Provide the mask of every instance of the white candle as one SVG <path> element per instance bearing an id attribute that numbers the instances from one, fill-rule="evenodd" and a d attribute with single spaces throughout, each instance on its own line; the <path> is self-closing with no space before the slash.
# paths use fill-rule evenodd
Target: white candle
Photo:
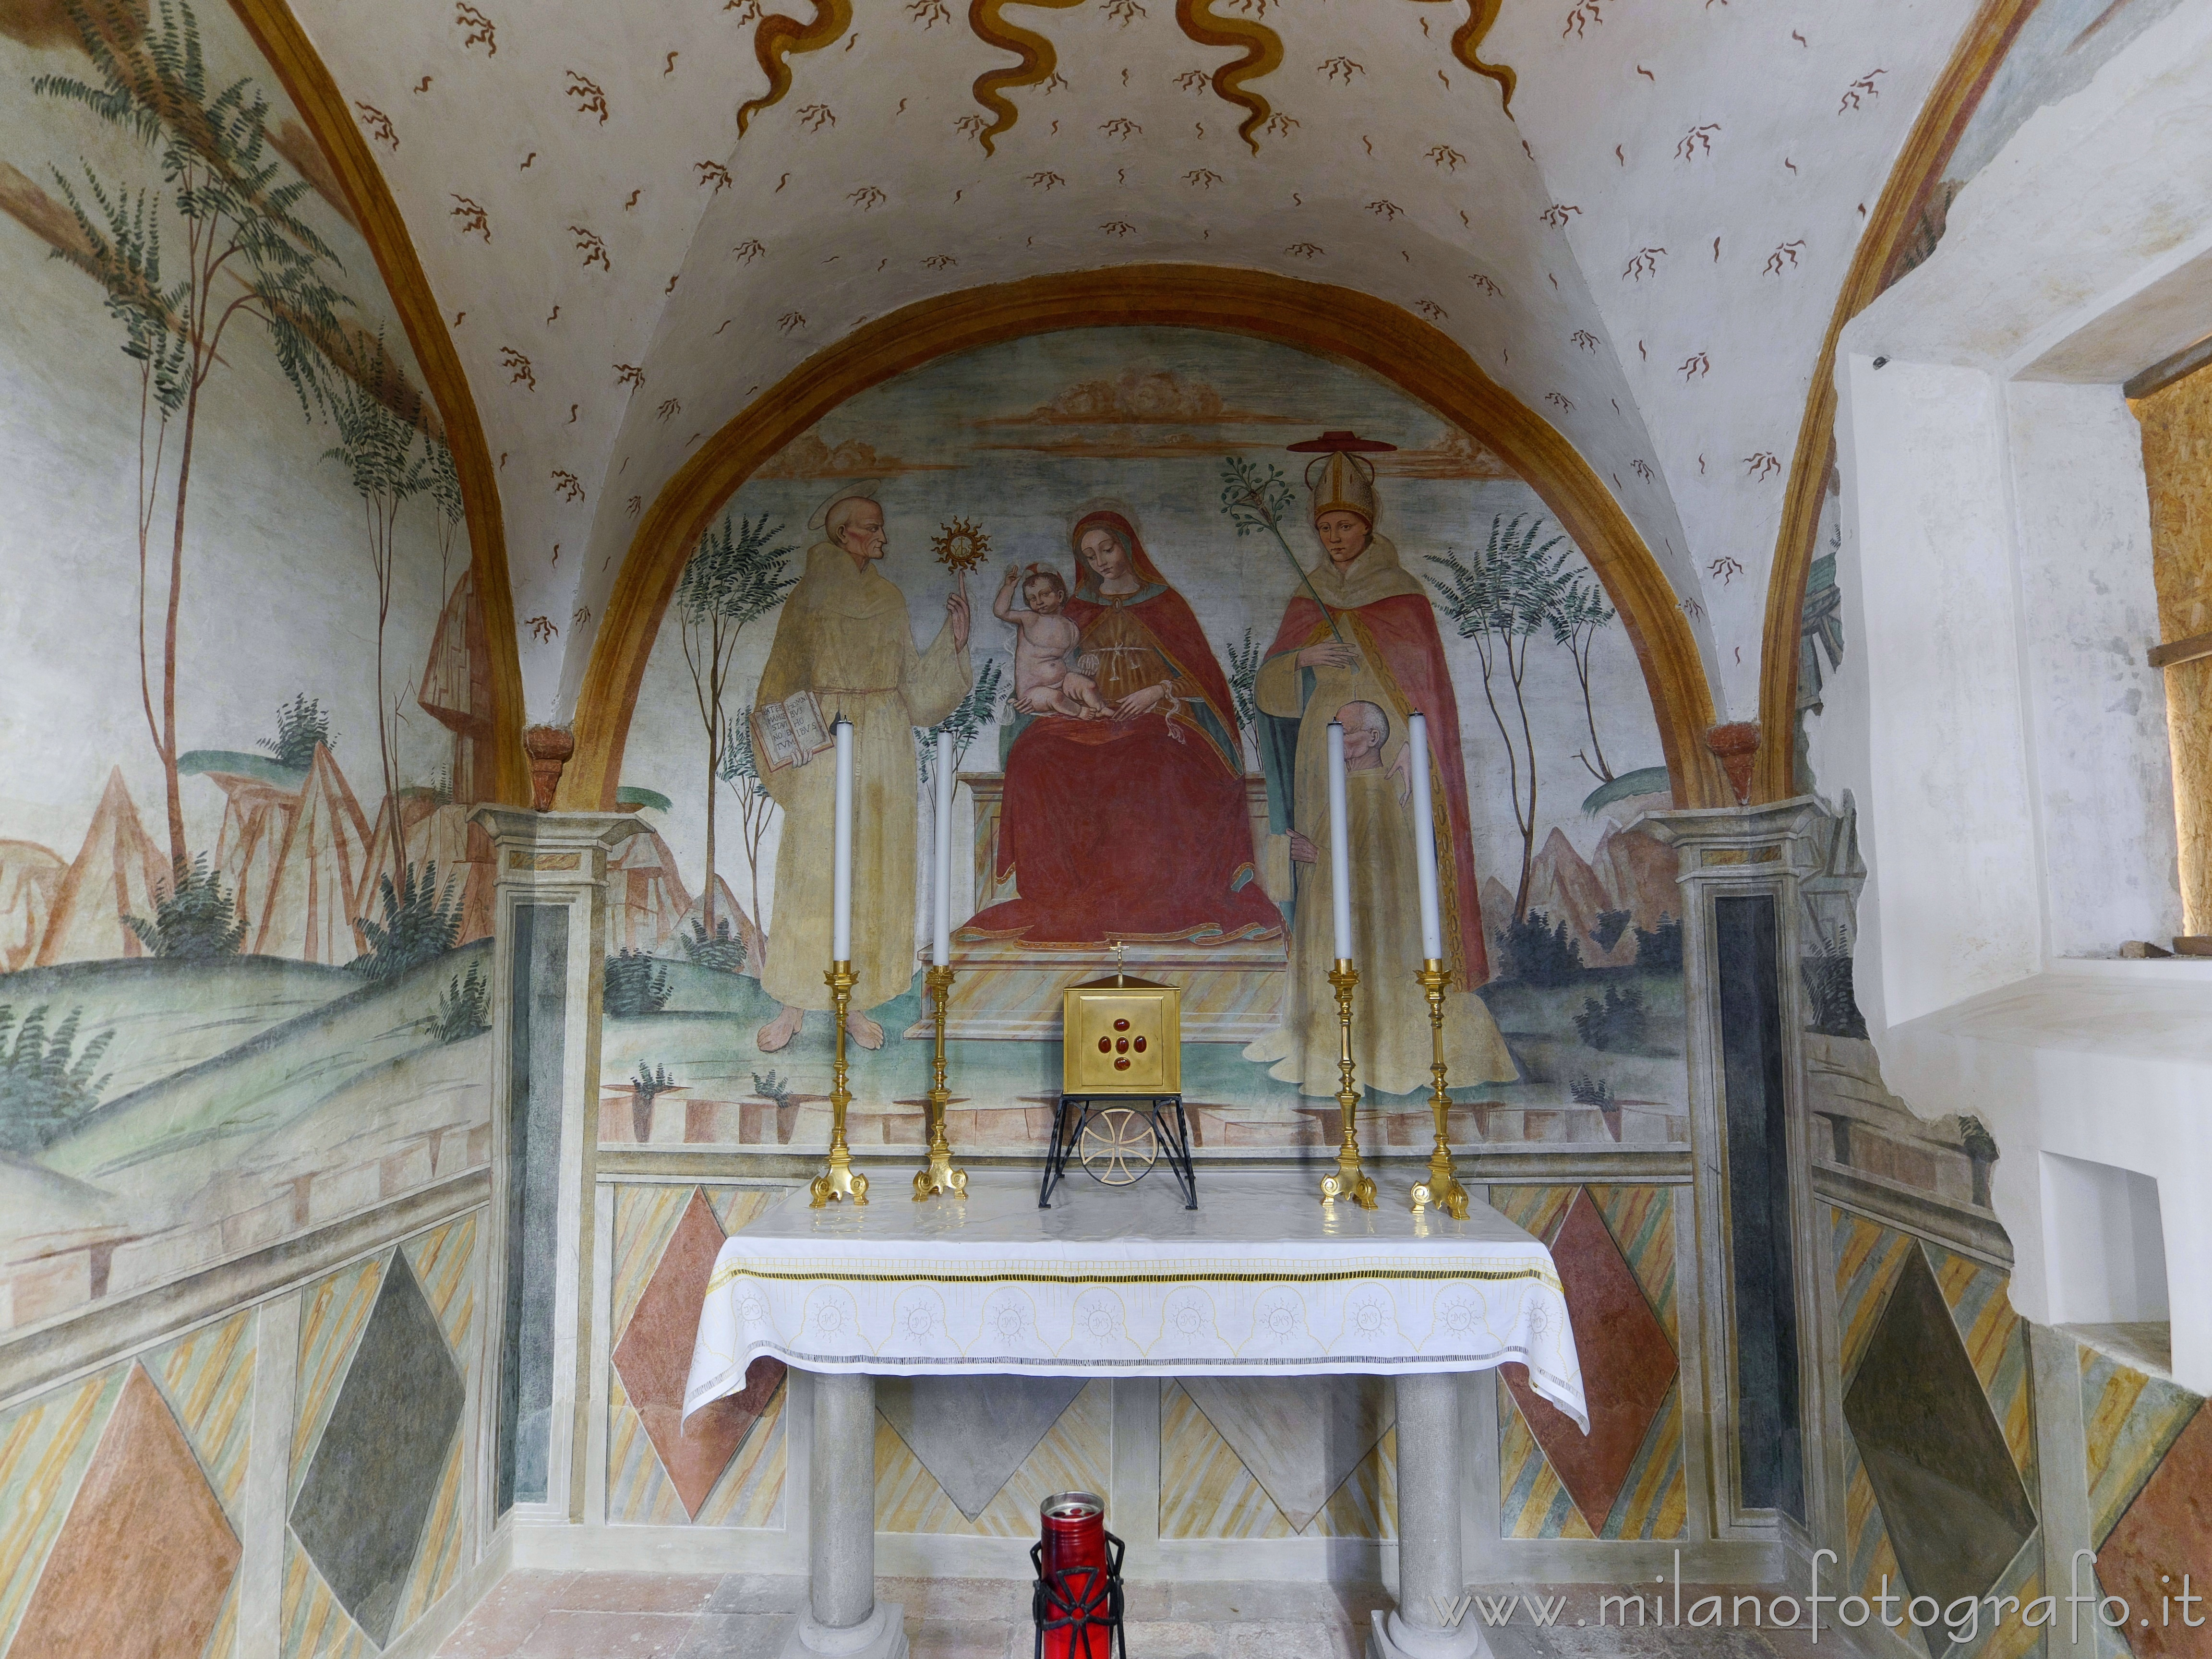
<path id="1" fill-rule="evenodd" d="M 849 962 L 851 956 L 851 928 L 854 789 L 854 728 L 850 721 L 840 717 L 833 726 L 836 747 L 833 905 L 833 961 Z"/>
<path id="2" fill-rule="evenodd" d="M 1334 955 L 1339 961 L 1349 960 L 1352 955 L 1352 917 L 1344 731 L 1340 722 L 1331 721 L 1327 729 L 1332 889 Z"/>
<path id="3" fill-rule="evenodd" d="M 933 881 L 933 964 L 940 968 L 950 966 L 951 829 L 955 779 L 952 736 L 948 731 L 937 734 L 935 764 L 936 800 Z"/>
<path id="4" fill-rule="evenodd" d="M 1408 745 L 1412 781 L 1412 805 L 1417 848 L 1417 867 L 1422 947 L 1425 958 L 1437 961 L 1443 957 L 1439 902 L 1438 881 L 1431 789 L 1431 765 L 1425 716 L 1418 711 L 1410 716 Z"/>

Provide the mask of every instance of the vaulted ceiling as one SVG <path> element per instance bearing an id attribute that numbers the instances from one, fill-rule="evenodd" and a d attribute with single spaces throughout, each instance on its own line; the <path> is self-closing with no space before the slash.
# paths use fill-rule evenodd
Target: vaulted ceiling
<path id="1" fill-rule="evenodd" d="M 1359 289 L 1426 320 L 1571 441 L 1614 492 L 1664 571 L 1697 636 L 1723 718 L 1755 718 L 1765 581 L 1811 380 L 1852 253 L 1906 133 L 1973 9 L 1969 0 L 1838 6 L 1823 0 L 789 0 L 793 19 L 747 0 L 293 2 L 362 130 L 409 225 L 480 410 L 501 495 L 517 617 L 546 620 L 521 645 L 531 718 L 566 719 L 640 514 L 681 465 L 755 397 L 861 324 L 922 299 L 1013 278 L 1142 262 L 1206 262 Z"/>

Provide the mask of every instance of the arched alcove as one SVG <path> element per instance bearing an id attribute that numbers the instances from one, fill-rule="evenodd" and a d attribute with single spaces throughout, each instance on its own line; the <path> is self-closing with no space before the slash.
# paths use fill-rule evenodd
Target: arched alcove
<path id="1" fill-rule="evenodd" d="M 812 760 L 778 759 L 769 727 L 787 696 L 814 701 L 793 723 L 884 704 L 881 732 L 861 714 L 860 990 L 891 1042 L 856 1059 L 854 1109 L 868 1138 L 908 1139 L 902 1103 L 927 1086 L 913 964 L 928 944 L 935 802 L 928 728 L 955 732 L 950 1030 L 980 1121 L 968 1144 L 1028 1145 L 1027 1097 L 1057 1062 L 1060 991 L 1129 943 L 1132 968 L 1181 983 L 1206 1145 L 1300 1145 L 1336 1081 L 1334 1016 L 1310 996 L 1323 819 L 1318 749 L 1328 714 L 1353 705 L 1381 731 L 1380 767 L 1399 763 L 1414 708 L 1432 722 L 1447 937 L 1470 1034 L 1449 1044 L 1455 1082 L 1490 1085 L 1516 1138 L 1680 1139 L 1679 899 L 1672 854 L 1629 827 L 1640 811 L 1705 791 L 1702 688 L 1679 611 L 1651 607 L 1658 577 L 1609 500 L 1546 426 L 1469 374 L 1421 374 L 1426 398 L 1377 371 L 1387 343 L 1347 325 L 1345 298 L 1308 289 L 1291 295 L 1336 323 L 1312 330 L 1219 305 L 1209 326 L 1151 321 L 1135 304 L 1066 326 L 1066 295 L 1041 296 L 1033 315 L 963 310 L 893 364 L 830 365 L 732 429 L 645 517 L 580 717 L 572 797 L 640 813 L 655 831 L 617 852 L 601 1142 L 738 1146 L 781 1139 L 819 1060 L 819 1026 L 793 1040 L 795 1010 L 818 1006 L 828 904 Z M 1363 1077 L 1413 1113 L 1429 1079 L 1425 1016 L 1400 965 L 1421 953 L 1379 898 L 1354 905 L 1375 999 L 1414 998 L 1363 1028 Z M 1314 527 L 1322 433 L 1358 434 L 1376 540 L 1338 574 Z M 1117 613 L 1107 573 L 1073 546 L 1103 508 L 1127 534 L 1138 577 Z M 860 489 L 881 509 L 889 550 L 878 563 L 834 544 L 829 508 Z M 1051 714 L 1020 653 L 1058 628 L 1085 661 Z M 1401 784 L 1354 855 L 1393 868 L 1413 848 Z M 1301 653 L 1332 641 L 1316 586 L 1361 667 L 1334 671 Z M 949 636 L 948 597 L 964 586 L 970 615 L 964 656 Z M 1128 714 L 1121 699 L 1158 679 L 1172 693 Z M 702 1044 L 693 1015 L 730 1015 Z M 952 560 L 974 543 L 982 560 L 963 577 Z"/>
<path id="2" fill-rule="evenodd" d="M 1188 265 L 1152 265 L 1078 273 L 972 289 L 911 306 L 860 329 L 767 391 L 710 438 L 644 511 L 607 606 L 574 712 L 578 749 L 562 779 L 562 804 L 591 808 L 613 805 L 631 706 L 660 619 L 692 547 L 734 491 L 766 460 L 855 393 L 938 357 L 1002 340 L 1085 325 L 1167 325 L 1275 340 L 1367 371 L 1488 448 L 1532 488 L 1602 581 L 1642 663 L 1678 805 L 1722 805 L 1727 791 L 1701 740 L 1714 715 L 1705 668 L 1671 587 L 1618 503 L 1581 456 L 1551 425 L 1499 387 L 1449 337 L 1367 294 L 1250 271 Z"/>

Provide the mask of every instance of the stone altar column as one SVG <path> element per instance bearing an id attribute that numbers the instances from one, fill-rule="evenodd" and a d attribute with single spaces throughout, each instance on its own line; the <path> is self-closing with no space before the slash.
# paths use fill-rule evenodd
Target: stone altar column
<path id="1" fill-rule="evenodd" d="M 869 1375 L 823 1374 L 812 1376 L 813 1415 L 809 1498 L 810 1602 L 787 1640 L 782 1659 L 906 1659 L 909 1652 L 900 1603 L 877 1603 L 874 1596 L 875 1480 L 874 1386 Z"/>
<path id="2" fill-rule="evenodd" d="M 1457 1626 L 1444 1626 L 1438 1611 L 1459 1606 L 1466 1592 L 1462 1538 L 1462 1478 L 1458 1376 L 1435 1371 L 1395 1377 L 1400 1605 L 1393 1613 L 1374 1612 L 1366 1659 L 1472 1659 L 1489 1652 L 1478 1620 L 1463 1611 Z"/>

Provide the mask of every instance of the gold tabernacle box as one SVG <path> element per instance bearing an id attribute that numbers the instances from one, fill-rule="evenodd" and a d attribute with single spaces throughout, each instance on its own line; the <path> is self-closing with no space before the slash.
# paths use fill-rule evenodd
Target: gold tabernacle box
<path id="1" fill-rule="evenodd" d="M 1179 1094 L 1180 1091 L 1180 988 L 1117 975 L 1068 988 L 1064 994 L 1064 1093 L 1072 1096 Z"/>

